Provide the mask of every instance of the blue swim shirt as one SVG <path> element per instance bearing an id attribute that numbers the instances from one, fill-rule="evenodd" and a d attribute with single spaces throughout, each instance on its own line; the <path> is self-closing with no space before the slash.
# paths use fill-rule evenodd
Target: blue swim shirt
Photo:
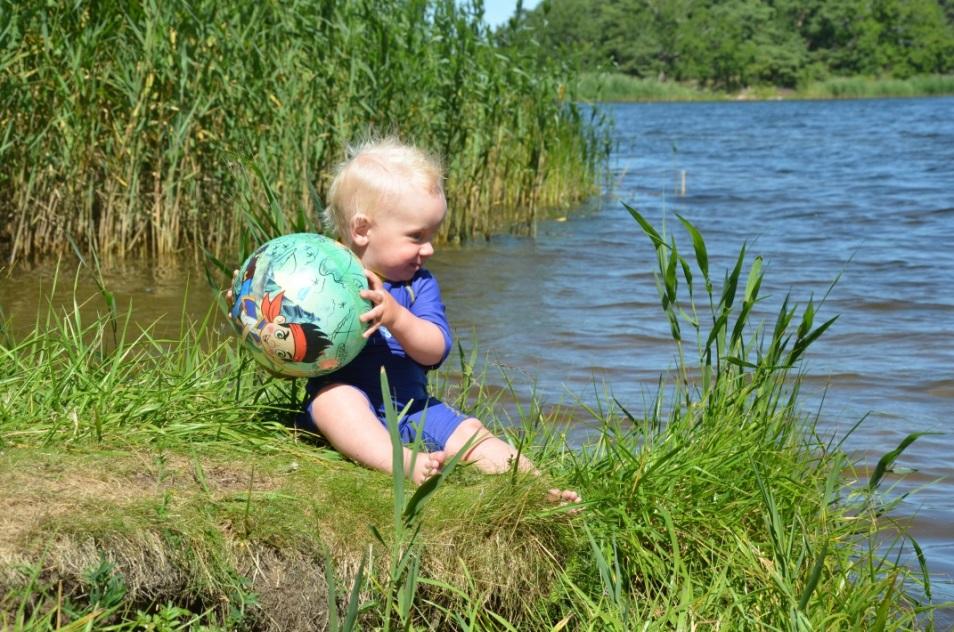
<path id="1" fill-rule="evenodd" d="M 424 402 L 427 397 L 427 372 L 441 365 L 448 355 L 452 345 L 452 337 L 438 283 L 430 272 L 421 268 L 409 282 L 384 282 L 384 287 L 400 305 L 406 308 L 414 315 L 438 326 L 444 337 L 444 351 L 440 361 L 436 365 L 425 366 L 410 358 L 397 340 L 382 326 L 368 340 L 366 345 L 354 360 L 337 371 L 330 374 L 309 380 L 307 388 L 310 397 L 325 385 L 332 383 L 345 383 L 353 385 L 366 393 L 372 401 L 381 401 L 380 382 L 380 368 L 385 367 L 395 406 L 402 407 L 409 401 Z"/>

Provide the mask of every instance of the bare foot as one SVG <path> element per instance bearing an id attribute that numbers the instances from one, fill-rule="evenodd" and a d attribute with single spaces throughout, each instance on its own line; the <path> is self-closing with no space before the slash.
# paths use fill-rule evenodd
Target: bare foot
<path id="1" fill-rule="evenodd" d="M 548 490 L 547 501 L 556 504 L 559 506 L 574 505 L 582 502 L 582 497 L 576 492 L 572 490 L 562 490 L 554 488 Z M 569 513 L 578 513 L 582 510 L 579 507 L 569 510 Z"/>
<path id="2" fill-rule="evenodd" d="M 428 453 L 424 452 L 418 452 L 415 458 L 411 449 L 404 448 L 404 462 L 408 477 L 416 484 L 421 484 L 430 478 L 440 473 L 445 459 L 445 454 L 442 450 Z M 411 471 L 411 464 L 412 458 L 414 458 L 413 471 Z"/>

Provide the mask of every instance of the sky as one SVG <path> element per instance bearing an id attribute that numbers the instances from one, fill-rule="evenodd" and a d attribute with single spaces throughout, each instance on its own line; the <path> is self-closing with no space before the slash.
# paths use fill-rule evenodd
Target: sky
<path id="1" fill-rule="evenodd" d="M 484 0 L 485 14 L 485 21 L 492 26 L 497 26 L 503 23 L 513 15 L 517 3 L 516 0 Z M 539 0 L 524 0 L 523 6 L 525 10 L 535 7 L 539 2 Z"/>

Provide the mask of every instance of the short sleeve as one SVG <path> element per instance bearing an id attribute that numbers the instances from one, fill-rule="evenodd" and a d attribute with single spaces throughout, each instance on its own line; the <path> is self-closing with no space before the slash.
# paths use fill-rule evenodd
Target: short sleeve
<path id="1" fill-rule="evenodd" d="M 436 368 L 442 364 L 449 354 L 453 341 L 443 302 L 439 285 L 435 277 L 429 271 L 421 270 L 411 283 L 410 288 L 413 293 L 413 299 L 410 310 L 414 315 L 438 326 L 444 338 L 444 350 L 440 362 L 428 368 Z"/>

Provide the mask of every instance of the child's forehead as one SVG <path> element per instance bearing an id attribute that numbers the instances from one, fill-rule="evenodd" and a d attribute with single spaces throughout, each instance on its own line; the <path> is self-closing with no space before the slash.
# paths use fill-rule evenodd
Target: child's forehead
<path id="1" fill-rule="evenodd" d="M 416 210 L 420 211 L 423 206 L 433 207 L 436 203 L 446 206 L 446 200 L 443 191 L 439 188 L 430 187 L 423 183 L 405 182 L 389 191 L 382 192 L 378 199 L 377 210 L 384 212 L 396 212 Z"/>

